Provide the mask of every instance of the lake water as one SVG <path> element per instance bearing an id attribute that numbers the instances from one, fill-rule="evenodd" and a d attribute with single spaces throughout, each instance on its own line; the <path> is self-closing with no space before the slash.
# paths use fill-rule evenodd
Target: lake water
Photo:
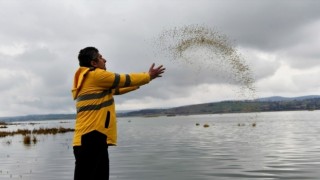
<path id="1" fill-rule="evenodd" d="M 111 180 L 232 180 L 293 179 L 301 180 L 312 179 L 316 180 L 320 179 L 320 140 L 319 136 L 320 130 L 320 111 L 296 111 L 290 112 L 252 113 L 236 114 L 159 117 L 143 118 L 139 117 L 129 118 L 118 118 L 118 146 L 109 148 Z M 0 138 L 0 180 L 15 179 L 38 180 L 68 180 L 73 179 L 74 162 L 73 151 L 71 146 L 73 132 L 63 134 L 49 135 L 37 135 L 38 143 L 27 146 L 23 144 L 22 136 L 18 135 Z M 31 129 L 41 127 L 74 127 L 74 121 L 70 120 L 58 121 L 42 121 L 38 124 L 30 125 L 28 121 L 18 125 L 12 125 L 4 130 L 10 130 L 20 128 L 26 128 Z M 207 128 L 202 126 L 208 124 Z M 256 126 L 251 125 L 256 122 Z"/>

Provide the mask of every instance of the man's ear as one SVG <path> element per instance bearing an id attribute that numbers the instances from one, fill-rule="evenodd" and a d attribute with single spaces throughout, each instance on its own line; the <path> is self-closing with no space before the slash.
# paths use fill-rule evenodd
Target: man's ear
<path id="1" fill-rule="evenodd" d="M 97 62 L 93 60 L 91 61 L 90 62 L 91 66 L 95 67 L 96 69 L 97 65 Z"/>

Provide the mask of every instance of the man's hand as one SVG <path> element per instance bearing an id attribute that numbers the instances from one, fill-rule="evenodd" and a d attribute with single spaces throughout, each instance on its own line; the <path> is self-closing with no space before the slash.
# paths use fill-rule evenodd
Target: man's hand
<path id="1" fill-rule="evenodd" d="M 149 70 L 149 74 L 151 78 L 151 80 L 156 78 L 158 77 L 162 77 L 161 74 L 163 74 L 165 70 L 165 68 L 161 65 L 156 68 L 154 68 L 155 64 L 156 63 L 153 63 L 150 68 Z"/>

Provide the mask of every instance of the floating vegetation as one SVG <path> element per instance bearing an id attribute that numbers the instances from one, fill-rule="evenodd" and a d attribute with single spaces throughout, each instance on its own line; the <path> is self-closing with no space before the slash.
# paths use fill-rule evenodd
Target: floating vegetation
<path id="1" fill-rule="evenodd" d="M 0 125 L 8 125 L 6 122 L 0 121 Z"/>
<path id="2" fill-rule="evenodd" d="M 51 134 L 64 133 L 72 131 L 74 131 L 74 129 L 68 128 L 58 127 L 60 128 L 43 128 L 35 129 L 31 132 L 34 134 Z"/>
<path id="3" fill-rule="evenodd" d="M 12 142 L 12 140 L 7 140 L 5 143 L 8 145 L 10 145 Z"/>
<path id="4" fill-rule="evenodd" d="M 60 128 L 42 128 L 30 130 L 28 129 L 19 129 L 15 131 L 10 132 L 6 131 L 0 131 L 0 137 L 3 137 L 17 135 L 21 135 L 25 136 L 31 134 L 42 134 L 46 135 L 47 134 L 51 134 L 64 133 L 74 131 L 74 129 L 70 128 L 58 127 Z"/>
<path id="5" fill-rule="evenodd" d="M 11 125 L 5 122 L 0 121 L 0 128 L 7 128 L 8 126 L 6 125 Z"/>
<path id="6" fill-rule="evenodd" d="M 205 128 L 209 127 L 209 124 L 204 124 L 203 127 Z"/>
<path id="7" fill-rule="evenodd" d="M 255 122 L 254 121 L 251 125 L 252 127 L 256 127 L 257 123 Z M 245 124 L 243 123 L 238 123 L 239 128 L 241 126 L 245 126 Z"/>
<path id="8" fill-rule="evenodd" d="M 18 130 L 14 132 L 10 132 L 13 134 L 11 135 L 17 134 L 26 135 L 31 133 L 31 130 L 27 129 L 18 129 Z"/>

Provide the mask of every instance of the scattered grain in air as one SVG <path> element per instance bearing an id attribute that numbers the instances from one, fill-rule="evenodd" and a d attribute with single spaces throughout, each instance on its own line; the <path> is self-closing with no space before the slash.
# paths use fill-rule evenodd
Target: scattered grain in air
<path id="1" fill-rule="evenodd" d="M 255 94 L 254 79 L 250 68 L 241 55 L 226 36 L 205 26 L 197 25 L 188 25 L 181 27 L 176 27 L 162 32 L 156 42 L 157 48 L 163 54 L 176 62 L 188 64 L 200 70 L 205 68 L 211 70 L 215 73 L 227 74 L 226 78 L 232 82 L 237 84 L 239 88 L 237 91 L 238 96 L 243 99 L 255 99 Z"/>

